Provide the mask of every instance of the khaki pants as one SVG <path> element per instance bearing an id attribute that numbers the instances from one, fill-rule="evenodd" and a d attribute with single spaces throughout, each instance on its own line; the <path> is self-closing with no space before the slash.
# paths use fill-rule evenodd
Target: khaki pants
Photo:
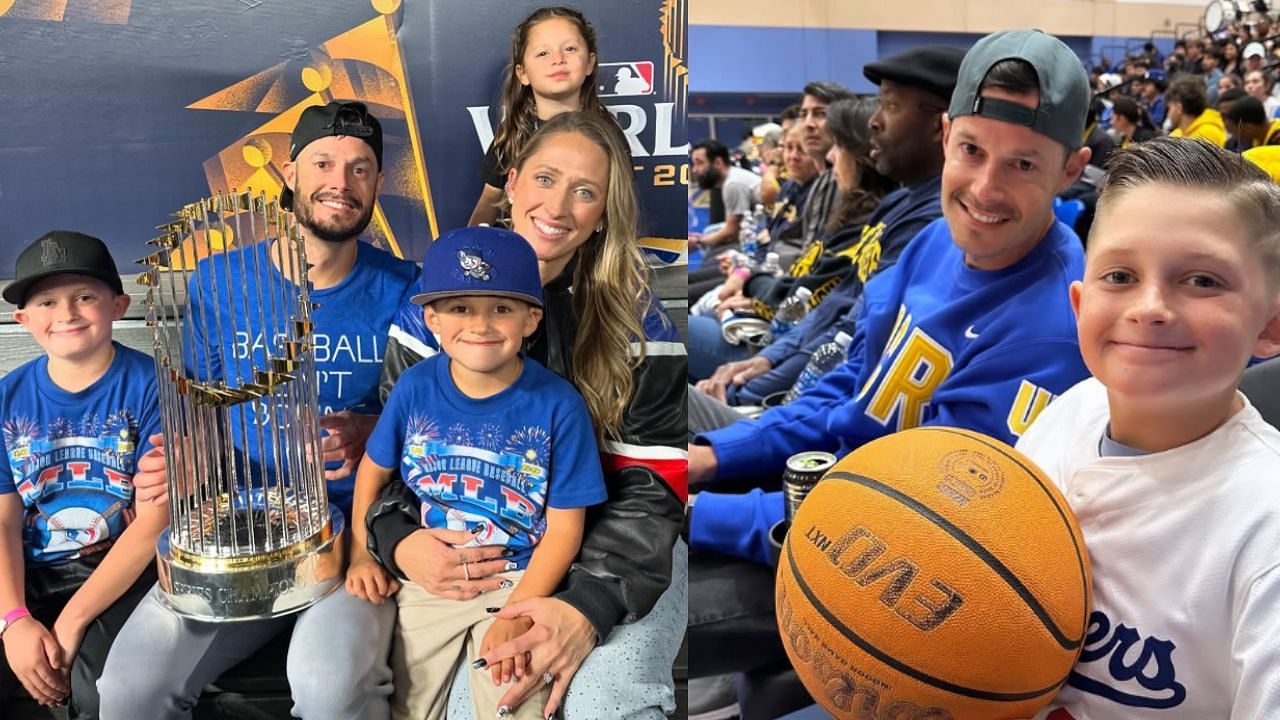
<path id="1" fill-rule="evenodd" d="M 398 616 L 392 646 L 391 660 L 395 688 L 391 704 L 392 719 L 397 720 L 445 720 L 449 693 L 459 662 L 467 663 L 472 697 L 477 718 L 495 717 L 499 700 L 511 685 L 495 686 L 489 668 L 475 670 L 468 667 L 480 655 L 480 645 L 494 618 L 484 611 L 486 607 L 502 607 L 514 588 L 491 591 L 471 600 L 460 601 L 433 596 L 412 582 L 405 582 L 397 594 Z M 540 719 L 549 691 L 544 689 L 528 699 L 508 716 L 515 720 Z M 517 585 L 523 572 L 503 574 Z"/>

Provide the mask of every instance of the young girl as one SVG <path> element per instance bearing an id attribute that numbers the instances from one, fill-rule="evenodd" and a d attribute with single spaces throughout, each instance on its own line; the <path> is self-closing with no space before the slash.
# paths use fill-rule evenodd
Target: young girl
<path id="1" fill-rule="evenodd" d="M 511 57 L 501 95 L 502 119 L 484 159 L 480 173 L 485 186 L 469 220 L 469 225 L 491 224 L 498 218 L 507 172 L 516 155 L 539 124 L 566 111 L 577 110 L 593 110 L 613 122 L 612 117 L 599 100 L 597 88 L 597 48 L 595 28 L 579 11 L 564 7 L 544 7 L 536 10 L 518 25 L 513 35 Z"/>

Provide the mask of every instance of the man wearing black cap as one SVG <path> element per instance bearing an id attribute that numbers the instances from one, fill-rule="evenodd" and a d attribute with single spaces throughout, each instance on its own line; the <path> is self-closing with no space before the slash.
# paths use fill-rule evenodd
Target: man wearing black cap
<path id="1" fill-rule="evenodd" d="M 417 267 L 357 239 L 370 220 L 382 179 L 382 132 L 380 124 L 359 102 L 333 102 L 304 109 L 293 132 L 281 204 L 295 213 L 305 245 L 315 327 L 313 334 L 329 500 L 343 511 L 350 526 L 354 471 L 381 406 L 377 390 L 383 349 L 392 317 L 415 283 Z M 141 604 L 116 641 L 103 674 L 103 719 L 187 718 L 201 688 L 293 624 L 288 666 L 295 716 L 306 718 L 387 718 L 391 673 L 386 660 L 395 613 L 391 605 L 373 605 L 339 589 L 292 618 L 225 624 L 203 623 L 182 618 L 165 609 L 154 590 Z M 263 327 L 256 306 L 245 298 L 285 297 L 281 284 L 302 281 L 292 268 L 277 267 L 274 239 L 241 247 L 199 264 L 188 293 L 192 318 L 204 318 L 209 327 L 205 337 L 202 324 L 188 324 L 196 332 L 190 368 L 203 379 L 236 374 L 256 356 L 258 361 L 281 328 Z M 140 497 L 164 492 L 161 457 L 135 479 Z M 270 415 L 247 403 L 237 408 L 246 423 L 270 423 Z M 250 442 L 246 452 L 255 461 L 263 450 Z M 220 298 L 220 313 L 212 307 L 213 298 Z"/>
<path id="2" fill-rule="evenodd" d="M 776 483 L 789 457 L 801 451 L 826 450 L 841 456 L 885 434 L 919 426 L 955 426 L 981 432 L 1012 444 L 1052 398 L 1088 376 L 1080 352 L 1067 290 L 1084 272 L 1082 245 L 1071 229 L 1055 220 L 1052 200 L 1080 175 L 1090 155 L 1081 145 L 1089 97 L 1088 78 L 1077 56 L 1060 40 L 1035 30 L 995 33 L 979 40 L 964 57 L 943 127 L 942 220 L 933 222 L 911 241 L 895 267 L 866 286 L 848 361 L 789 404 L 766 411 L 761 417 L 697 436 L 688 449 L 690 483 L 700 491 L 689 518 L 690 547 L 696 552 L 717 552 L 764 564 L 774 562 L 773 529 L 784 517 L 781 493 L 724 494 L 706 491 L 726 482 Z M 771 572 L 720 577 L 721 596 L 772 596 Z M 691 584 L 691 616 L 697 585 Z"/>
<path id="3" fill-rule="evenodd" d="M 793 330 L 748 360 L 724 364 L 696 386 L 705 393 L 730 405 L 755 405 L 771 394 L 791 389 L 813 351 L 834 339 L 840 322 L 861 296 L 864 283 L 874 274 L 892 266 L 910 239 L 941 214 L 938 196 L 943 159 L 941 118 L 949 99 L 964 51 L 953 48 L 926 45 L 865 65 L 864 75 L 880 87 L 880 107 L 870 120 L 872 152 L 878 172 L 906 186 L 885 197 L 860 231 L 861 238 L 836 252 L 825 249 L 823 239 L 812 240 L 793 267 L 793 275 L 811 265 L 814 272 L 842 262 L 848 271 L 835 287 L 821 293 L 821 303 Z M 784 298 L 805 279 L 797 277 L 772 278 L 763 272 L 749 276 L 744 294 L 753 298 Z M 690 341 L 691 369 L 696 371 L 700 350 L 697 341 L 707 336 L 694 327 L 708 318 L 690 317 Z M 690 393 L 695 410 L 707 408 L 704 395 Z M 853 258 L 872 259 L 849 266 Z M 709 429 L 692 423 L 691 430 Z"/>

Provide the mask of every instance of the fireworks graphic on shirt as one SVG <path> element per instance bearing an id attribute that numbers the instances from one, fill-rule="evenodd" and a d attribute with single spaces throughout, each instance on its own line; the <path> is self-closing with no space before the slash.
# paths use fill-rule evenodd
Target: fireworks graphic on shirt
<path id="1" fill-rule="evenodd" d="M 502 428 L 496 424 L 492 423 L 485 423 L 477 430 L 476 447 L 493 452 L 499 452 L 502 448 L 504 438 Z"/>
<path id="2" fill-rule="evenodd" d="M 53 420 L 49 423 L 48 430 L 48 436 L 51 441 L 76 436 L 76 430 L 73 424 L 65 418 L 60 417 Z"/>
<path id="3" fill-rule="evenodd" d="M 97 413 L 87 413 L 81 418 L 79 436 L 89 438 L 96 437 L 100 434 L 101 422 Z"/>
<path id="4" fill-rule="evenodd" d="M 507 442 L 505 451 L 519 456 L 524 463 L 545 467 L 549 458 L 550 444 L 550 437 L 545 429 L 535 426 L 527 426 L 514 432 Z"/>
<path id="5" fill-rule="evenodd" d="M 34 440 L 41 435 L 39 424 L 28 418 L 19 416 L 3 422 L 3 435 L 15 478 L 24 475 L 23 467 L 39 462 L 39 454 L 33 451 L 31 447 Z"/>
<path id="6" fill-rule="evenodd" d="M 433 420 L 424 416 L 416 415 L 409 418 L 406 428 L 406 441 L 411 444 L 423 444 L 440 438 L 439 428 Z"/>
<path id="7" fill-rule="evenodd" d="M 448 430 L 446 437 L 447 444 L 457 446 L 473 446 L 470 429 L 462 423 L 454 423 Z"/>

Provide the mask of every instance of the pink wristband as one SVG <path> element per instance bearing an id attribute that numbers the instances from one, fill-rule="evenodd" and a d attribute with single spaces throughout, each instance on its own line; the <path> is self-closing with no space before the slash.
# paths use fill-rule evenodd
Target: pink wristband
<path id="1" fill-rule="evenodd" d="M 751 270 L 745 267 L 738 267 L 733 270 L 733 274 L 740 279 L 745 280 L 751 275 Z"/>
<path id="2" fill-rule="evenodd" d="M 0 636 L 3 636 L 4 632 L 15 622 L 25 617 L 30 617 L 31 613 L 25 606 L 21 606 L 12 610 L 3 616 L 0 620 Z"/>

